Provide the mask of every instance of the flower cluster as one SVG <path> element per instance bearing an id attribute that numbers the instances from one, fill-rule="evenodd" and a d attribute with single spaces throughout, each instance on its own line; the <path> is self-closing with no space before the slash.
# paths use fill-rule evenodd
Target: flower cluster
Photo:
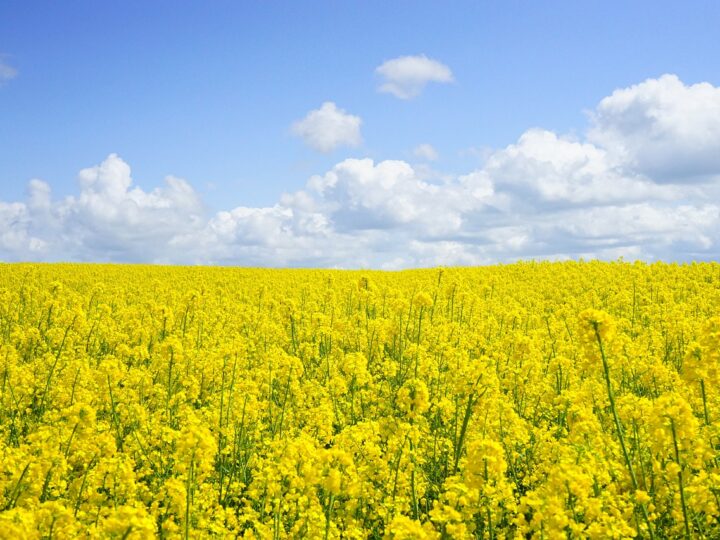
<path id="1" fill-rule="evenodd" d="M 497 267 L 408 271 L 404 273 L 93 265 L 0 265 L 0 538 L 344 538 L 355 539 L 720 537 L 720 267 L 714 263 L 681 265 L 620 262 L 519 263 Z"/>

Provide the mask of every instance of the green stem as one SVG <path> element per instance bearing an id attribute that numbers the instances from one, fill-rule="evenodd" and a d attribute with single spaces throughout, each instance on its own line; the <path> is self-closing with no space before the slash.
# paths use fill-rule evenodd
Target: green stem
<path id="1" fill-rule="evenodd" d="M 19 478 L 9 497 L 6 505 L 3 509 L 3 511 L 11 510 L 16 505 L 22 491 L 22 482 L 31 464 L 28 462 L 21 473 Z"/>
<path id="2" fill-rule="evenodd" d="M 404 446 L 409 437 L 409 430 L 404 439 L 398 452 L 397 461 L 395 465 L 394 477 L 392 495 L 392 504 L 391 512 L 394 513 L 395 508 L 394 508 L 396 496 L 400 464 L 402 457 Z"/>
<path id="3" fill-rule="evenodd" d="M 96 457 L 95 455 L 85 470 L 76 501 L 73 514 L 76 517 L 80 507 L 82 499 L 82 495 L 87 481 L 87 477 L 90 470 L 94 465 Z"/>
<path id="4" fill-rule="evenodd" d="M 79 424 L 79 422 L 77 422 L 74 427 L 72 431 L 66 446 L 66 451 L 65 449 L 64 455 L 67 460 L 67 456 L 68 457 L 73 439 L 77 431 Z"/>
<path id="5" fill-rule="evenodd" d="M 335 496 L 333 493 L 329 498 L 328 506 L 327 511 L 325 531 L 324 535 L 324 539 L 326 540 L 328 539 L 332 517 L 333 508 L 335 500 Z"/>
<path id="6" fill-rule="evenodd" d="M 472 391 L 469 396 L 458 441 L 455 448 L 454 465 L 454 472 L 458 472 L 459 461 L 461 457 L 468 426 L 472 413 L 472 408 L 484 395 L 487 391 L 487 387 L 483 390 L 481 394 L 477 396 L 473 400 L 475 389 L 479 383 L 480 379 L 479 377 L 476 381 Z"/>
<path id="7" fill-rule="evenodd" d="M 706 397 L 705 384 L 703 379 L 700 380 L 700 381 L 702 397 L 703 401 L 703 408 L 705 425 L 709 425 L 710 424 L 709 420 L 709 416 L 707 406 L 707 401 Z"/>
<path id="8" fill-rule="evenodd" d="M 618 415 L 611 383 L 609 367 L 602 341 L 598 328 L 598 322 L 592 321 L 593 328 L 600 351 L 602 361 L 607 392 L 610 404 L 616 430 L 622 451 L 624 459 L 630 475 L 632 486 L 634 491 L 638 491 L 638 484 L 627 449 L 624 438 L 622 426 Z M 654 540 L 654 536 L 648 513 L 645 504 L 640 505 L 645 521 L 647 525 L 650 538 Z"/>
<path id="9" fill-rule="evenodd" d="M 678 472 L 678 481 L 680 493 L 681 503 L 683 513 L 685 533 L 686 538 L 691 538 L 684 489 L 682 474 L 682 465 L 680 459 L 679 448 L 677 442 L 676 430 L 675 428 L 674 419 L 670 418 L 670 422 L 673 439 L 676 463 L 680 469 Z"/>
<path id="10" fill-rule="evenodd" d="M 191 459 L 188 473 L 186 489 L 186 503 L 184 536 L 185 540 L 189 540 L 190 513 L 190 509 L 192 500 L 191 492 L 194 469 L 194 454 Z"/>
<path id="11" fill-rule="evenodd" d="M 419 516 L 419 510 L 417 496 L 416 492 L 415 477 L 415 466 L 414 449 L 414 445 L 411 438 L 410 440 L 411 462 L 412 467 L 411 472 L 411 492 L 413 512 L 413 517 L 416 521 Z"/>

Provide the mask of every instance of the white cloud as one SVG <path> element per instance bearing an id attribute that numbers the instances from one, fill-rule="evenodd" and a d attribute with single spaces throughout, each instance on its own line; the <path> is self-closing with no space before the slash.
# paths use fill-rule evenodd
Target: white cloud
<path id="1" fill-rule="evenodd" d="M 605 203 L 617 200 L 641 200 L 650 197 L 659 198 L 676 197 L 678 189 L 668 186 L 659 186 L 644 176 L 633 174 L 623 174 L 614 164 L 607 151 L 590 143 L 576 141 L 545 130 L 531 129 L 523 134 L 516 143 L 490 155 L 483 169 L 499 184 L 515 192 L 518 197 L 523 198 L 523 194 L 532 196 L 526 198 L 534 204 L 545 203 L 563 203 L 567 204 L 590 203 Z"/>
<path id="2" fill-rule="evenodd" d="M 4 83 L 13 79 L 17 76 L 18 72 L 17 69 L 7 63 L 4 59 L 2 55 L 0 55 L 0 85 L 1 87 Z"/>
<path id="3" fill-rule="evenodd" d="M 420 178 L 416 170 L 407 162 L 387 160 L 376 164 L 370 159 L 348 159 L 338 164 L 325 175 L 312 177 L 308 183 L 308 190 L 302 193 L 315 203 L 315 209 L 327 216 L 339 231 L 383 230 L 410 227 L 415 234 L 422 236 L 435 236 L 449 234 L 460 229 L 462 225 L 462 213 L 473 208 L 478 208 L 487 203 L 492 195 L 492 190 L 480 192 L 476 198 L 470 188 L 459 182 L 444 186 L 427 183 Z"/>
<path id="4" fill-rule="evenodd" d="M 461 175 L 427 174 L 427 164 L 414 165 L 398 160 L 344 159 L 324 173 L 311 177 L 302 189 L 283 195 L 276 204 L 265 207 L 239 207 L 208 213 L 193 188 L 185 181 L 168 175 L 163 185 L 149 190 L 135 186 L 129 165 L 114 153 L 97 166 L 81 170 L 77 195 L 55 200 L 47 182 L 30 180 L 26 202 L 0 202 L 0 260 L 97 260 L 252 265 L 392 268 L 444 264 L 480 264 L 521 259 L 613 258 L 621 256 L 651 260 L 718 259 L 720 253 L 720 177 L 710 151 L 720 138 L 705 118 L 714 118 L 716 88 L 708 85 L 685 85 L 673 77 L 664 77 L 613 93 L 597 106 L 587 137 L 571 137 L 540 129 L 530 129 L 509 146 L 489 152 L 483 166 Z M 676 167 L 671 163 L 657 174 L 648 160 L 660 150 L 681 159 L 691 150 L 703 163 L 703 182 L 688 183 L 688 166 Z M 640 101 L 643 114 L 624 122 L 625 102 Z M 642 141 L 636 133 L 651 132 L 663 125 L 654 141 L 658 148 Z M 706 138 L 694 136 L 690 124 L 701 130 Z M 702 148 L 687 146 L 692 139 Z M 661 100 L 654 89 L 663 88 Z"/>
<path id="5" fill-rule="evenodd" d="M 338 108 L 334 102 L 324 102 L 320 108 L 309 112 L 303 119 L 294 123 L 291 129 L 294 134 L 302 138 L 305 143 L 312 148 L 324 153 L 329 153 L 341 146 L 347 146 L 356 147 L 363 143 L 360 129 L 362 122 L 361 118 L 347 113 L 342 109 Z"/>
<path id="6" fill-rule="evenodd" d="M 449 83 L 454 81 L 452 72 L 449 67 L 438 61 L 429 58 L 424 55 L 404 56 L 389 60 L 377 67 L 375 71 L 383 80 L 378 89 L 382 92 L 389 93 L 401 99 L 410 99 L 419 95 L 427 84 L 431 82 L 444 83 Z"/>
<path id="7" fill-rule="evenodd" d="M 425 143 L 419 145 L 413 150 L 413 154 L 417 157 L 423 160 L 428 161 L 436 161 L 439 157 L 439 155 L 435 148 L 429 144 Z"/>
<path id="8" fill-rule="evenodd" d="M 0 207 L 0 215 L 10 216 L 11 223 L 4 228 L 9 235 L 0 245 L 0 253 L 15 253 L 14 259 L 149 261 L 176 260 L 182 255 L 173 252 L 170 243 L 175 236 L 199 231 L 205 224 L 204 209 L 199 198 L 191 186 L 182 179 L 167 176 L 164 186 L 148 192 L 133 186 L 130 167 L 115 154 L 111 154 L 100 165 L 82 170 L 78 175 L 80 194 L 53 201 L 49 185 L 39 180 L 32 180 L 29 185 L 27 202 Z M 16 242 L 14 249 L 8 249 L 8 243 Z"/>
<path id="9" fill-rule="evenodd" d="M 593 126 L 589 133 L 589 141 L 607 149 L 615 160 L 628 170 L 649 176 L 659 182 L 670 182 L 680 179 L 684 181 L 705 181 L 709 176 L 720 175 L 720 89 L 708 83 L 685 85 L 676 75 L 665 75 L 657 79 L 651 79 L 631 87 L 617 90 L 602 100 L 592 116 Z"/>
<path id="10" fill-rule="evenodd" d="M 29 221 L 29 217 L 26 205 L 22 203 L 10 203 L 0 202 L 0 252 L 13 253 L 18 253 L 22 258 L 29 249 L 31 238 L 28 232 Z"/>

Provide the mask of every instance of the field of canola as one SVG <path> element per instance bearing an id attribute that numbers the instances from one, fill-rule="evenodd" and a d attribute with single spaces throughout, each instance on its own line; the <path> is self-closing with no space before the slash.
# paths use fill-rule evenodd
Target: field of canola
<path id="1" fill-rule="evenodd" d="M 481 268 L 417 270 L 398 273 L 92 265 L 0 265 L 0 538 L 375 538 L 720 538 L 720 264 L 528 263 Z"/>

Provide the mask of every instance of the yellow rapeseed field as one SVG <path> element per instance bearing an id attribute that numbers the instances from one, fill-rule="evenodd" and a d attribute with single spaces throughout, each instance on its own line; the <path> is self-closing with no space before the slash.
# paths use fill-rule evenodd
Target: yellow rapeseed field
<path id="1" fill-rule="evenodd" d="M 102 265 L 0 265 L 0 538 L 351 538 L 425 539 L 454 538 L 720 538 L 720 264 L 635 264 L 620 262 L 523 263 L 482 268 L 417 270 L 400 272 L 202 268 Z"/>

